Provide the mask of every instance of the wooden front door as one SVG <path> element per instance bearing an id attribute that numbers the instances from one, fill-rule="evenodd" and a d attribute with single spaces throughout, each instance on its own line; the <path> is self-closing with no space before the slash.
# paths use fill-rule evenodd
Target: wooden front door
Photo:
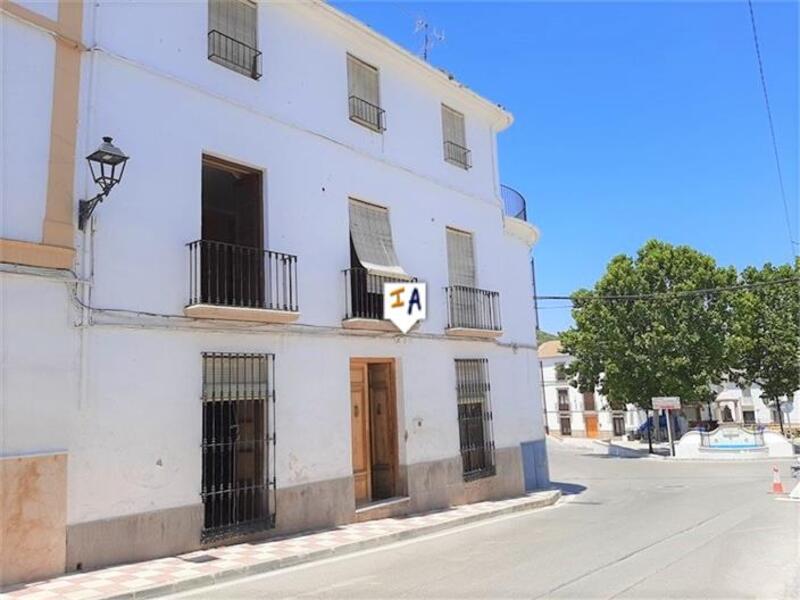
<path id="1" fill-rule="evenodd" d="M 351 392 L 351 412 L 352 456 L 356 503 L 370 502 L 371 496 L 370 450 L 368 442 L 370 438 L 369 429 L 367 374 L 368 370 L 366 363 L 351 362 L 350 370 Z"/>
<path id="2" fill-rule="evenodd" d="M 394 366 L 393 362 L 385 360 L 370 361 L 353 359 L 350 365 L 351 391 L 351 416 L 352 456 L 355 498 L 357 505 L 396 496 L 397 449 Z"/>
<path id="3" fill-rule="evenodd" d="M 586 432 L 587 437 L 596 438 L 598 435 L 598 417 L 595 415 L 584 415 L 585 422 Z"/>

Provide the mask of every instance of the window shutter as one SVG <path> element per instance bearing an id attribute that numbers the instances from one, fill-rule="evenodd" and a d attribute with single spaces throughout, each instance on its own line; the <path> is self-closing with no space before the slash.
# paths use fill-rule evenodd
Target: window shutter
<path id="1" fill-rule="evenodd" d="M 405 279 L 409 278 L 399 263 L 393 244 L 388 210 L 384 208 L 351 199 L 349 208 L 350 218 L 350 229 L 351 239 L 360 263 L 365 268 L 371 273 Z"/>
<path id="2" fill-rule="evenodd" d="M 447 229 L 447 248 L 449 279 L 451 285 L 457 285 L 475 288 L 476 284 L 472 234 L 448 228 Z"/>
<path id="3" fill-rule="evenodd" d="M 215 30 L 253 48 L 257 48 L 257 6 L 248 0 L 209 0 L 209 30 Z"/>
<path id="4" fill-rule="evenodd" d="M 347 59 L 348 83 L 349 96 L 355 96 L 376 106 L 380 106 L 379 97 L 379 74 L 376 68 L 369 65 L 348 54 Z"/>
<path id="5" fill-rule="evenodd" d="M 442 116 L 443 134 L 444 142 L 451 142 L 460 146 L 466 148 L 465 124 L 464 115 L 452 109 L 445 105 L 442 105 Z"/>

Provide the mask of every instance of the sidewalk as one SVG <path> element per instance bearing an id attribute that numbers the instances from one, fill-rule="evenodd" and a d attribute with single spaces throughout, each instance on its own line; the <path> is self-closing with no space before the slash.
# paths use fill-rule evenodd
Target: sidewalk
<path id="1" fill-rule="evenodd" d="M 555 490 L 533 493 L 512 499 L 482 502 L 414 516 L 392 518 L 351 524 L 334 529 L 287 538 L 225 546 L 181 555 L 64 576 L 44 581 L 7 588 L 0 596 L 5 599 L 46 600 L 120 600 L 159 596 L 211 585 L 215 583 L 380 546 L 507 514 L 554 505 L 561 493 Z"/>

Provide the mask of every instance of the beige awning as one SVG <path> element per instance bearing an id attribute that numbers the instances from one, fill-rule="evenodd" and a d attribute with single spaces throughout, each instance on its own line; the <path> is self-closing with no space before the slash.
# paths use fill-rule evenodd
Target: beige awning
<path id="1" fill-rule="evenodd" d="M 351 199 L 349 209 L 351 239 L 360 264 L 371 274 L 402 280 L 411 279 L 399 263 L 393 244 L 388 209 Z"/>

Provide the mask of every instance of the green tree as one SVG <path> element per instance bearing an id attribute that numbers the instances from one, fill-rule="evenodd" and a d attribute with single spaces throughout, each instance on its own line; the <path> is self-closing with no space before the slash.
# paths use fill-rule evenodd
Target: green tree
<path id="1" fill-rule="evenodd" d="M 735 269 L 719 268 L 713 258 L 686 246 L 675 246 L 652 239 L 640 249 L 635 258 L 620 255 L 612 259 L 603 275 L 592 290 L 580 290 L 573 295 L 574 307 L 572 313 L 576 325 L 560 336 L 563 349 L 575 358 L 568 368 L 574 386 L 586 392 L 596 385 L 608 397 L 612 408 L 623 408 L 627 402 L 650 409 L 652 396 L 675 395 L 688 403 L 705 401 L 710 385 L 719 383 L 729 370 L 727 339 L 730 319 L 730 293 L 697 292 L 732 285 L 736 282 Z"/>
<path id="2" fill-rule="evenodd" d="M 795 390 L 800 389 L 800 260 L 796 260 L 794 266 L 789 264 L 777 266 L 766 264 L 760 269 L 749 267 L 742 271 L 740 282 L 751 286 L 735 294 L 733 301 L 733 315 L 730 340 L 732 363 L 731 378 L 743 385 L 757 384 L 762 389 L 762 398 L 769 404 L 774 404 L 777 408 L 782 432 L 784 427 L 781 409 L 781 396 L 792 397 Z"/>

